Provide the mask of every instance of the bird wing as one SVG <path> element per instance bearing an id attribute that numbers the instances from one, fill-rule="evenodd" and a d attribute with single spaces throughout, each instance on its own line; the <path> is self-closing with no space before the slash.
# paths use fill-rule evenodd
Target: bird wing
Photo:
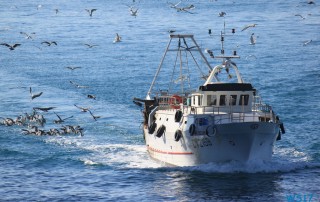
<path id="1" fill-rule="evenodd" d="M 60 116 L 56 113 L 54 111 L 54 114 L 58 117 L 60 121 L 63 121 Z"/>
<path id="2" fill-rule="evenodd" d="M 74 82 L 70 81 L 70 83 L 76 86 L 77 86 L 79 85 Z"/>
<path id="3" fill-rule="evenodd" d="M 251 26 L 246 26 L 240 31 L 243 31 L 249 28 Z"/>
<path id="4" fill-rule="evenodd" d="M 74 116 L 69 116 L 71 117 L 64 118 L 63 121 L 67 119 L 72 118 Z"/>
<path id="5" fill-rule="evenodd" d="M 58 44 L 54 41 L 53 41 L 50 43 L 56 45 Z"/>
<path id="6" fill-rule="evenodd" d="M 13 48 L 20 46 L 22 44 L 15 44 L 14 43 Z"/>
<path id="7" fill-rule="evenodd" d="M 41 44 L 44 44 L 51 45 L 48 41 L 45 41 L 41 42 Z"/>
<path id="8" fill-rule="evenodd" d="M 12 46 L 6 43 L 1 43 L 0 45 L 4 45 L 5 46 L 10 47 Z"/>

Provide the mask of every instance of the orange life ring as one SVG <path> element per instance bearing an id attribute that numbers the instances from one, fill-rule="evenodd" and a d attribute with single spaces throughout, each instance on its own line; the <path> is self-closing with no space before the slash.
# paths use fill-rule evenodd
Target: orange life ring
<path id="1" fill-rule="evenodd" d="M 183 101 L 182 97 L 181 97 L 177 95 L 172 95 L 169 99 L 168 103 L 171 107 L 171 108 L 175 109 L 179 109 L 180 107 L 180 103 L 183 103 Z"/>

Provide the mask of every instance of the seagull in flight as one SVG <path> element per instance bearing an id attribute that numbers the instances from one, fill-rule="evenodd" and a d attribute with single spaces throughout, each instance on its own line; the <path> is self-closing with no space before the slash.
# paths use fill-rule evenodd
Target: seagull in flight
<path id="1" fill-rule="evenodd" d="M 179 1 L 179 2 L 175 4 L 171 3 L 167 3 L 171 5 L 170 7 L 173 8 L 177 8 L 177 6 L 183 1 Z"/>
<path id="2" fill-rule="evenodd" d="M 213 57 L 214 59 L 213 51 L 209 49 L 205 49 L 205 53 L 208 53 L 212 59 Z"/>
<path id="3" fill-rule="evenodd" d="M 223 11 L 219 13 L 219 17 L 224 17 L 226 14 L 227 13 Z"/>
<path id="4" fill-rule="evenodd" d="M 116 32 L 116 36 L 113 42 L 115 43 L 120 42 L 121 42 L 121 36 L 117 33 Z"/>
<path id="5" fill-rule="evenodd" d="M 95 45 L 93 44 L 94 45 L 88 44 L 83 44 L 85 45 L 89 48 L 92 48 L 97 46 L 99 45 Z"/>
<path id="6" fill-rule="evenodd" d="M 86 96 L 91 99 L 96 99 L 96 96 L 89 94 Z"/>
<path id="7" fill-rule="evenodd" d="M 47 46 L 56 45 L 58 44 L 54 41 L 48 42 L 50 41 L 44 41 L 40 43 L 42 44 L 46 44 Z"/>
<path id="8" fill-rule="evenodd" d="M 251 24 L 247 25 L 244 27 L 243 28 L 241 31 L 243 31 L 251 27 L 254 27 L 258 24 L 253 23 L 255 24 Z"/>
<path id="9" fill-rule="evenodd" d="M 68 66 L 65 68 L 72 70 L 74 70 L 82 67 L 79 66 Z"/>
<path id="10" fill-rule="evenodd" d="M 307 40 L 309 41 L 305 41 L 303 44 L 303 46 L 307 46 L 308 44 L 312 42 L 312 40 Z"/>
<path id="11" fill-rule="evenodd" d="M 10 50 L 16 50 L 14 49 L 22 44 L 16 44 L 12 45 L 5 43 L 1 43 L 0 45 L 6 46 L 9 47 Z"/>
<path id="12" fill-rule="evenodd" d="M 254 33 L 252 33 L 250 37 L 250 45 L 255 45 L 256 43 L 256 37 L 254 37 Z"/>
<path id="13" fill-rule="evenodd" d="M 248 60 L 250 58 L 258 59 L 257 58 L 255 55 L 248 55 L 248 57 L 247 55 L 245 59 Z"/>
<path id="14" fill-rule="evenodd" d="M 33 110 L 40 110 L 45 112 L 49 112 L 48 111 L 53 109 L 57 107 L 33 107 Z"/>
<path id="15" fill-rule="evenodd" d="M 66 119 L 72 118 L 73 116 L 68 117 L 64 119 L 61 118 L 58 114 L 54 112 L 54 113 L 58 118 L 58 120 L 54 120 L 54 123 L 59 124 L 63 123 Z"/>
<path id="16" fill-rule="evenodd" d="M 93 12 L 97 10 L 98 9 L 85 9 L 89 14 L 90 17 L 92 17 Z"/>
<path id="17" fill-rule="evenodd" d="M 74 106 L 78 108 L 83 112 L 87 112 L 91 109 L 89 108 L 81 107 L 76 105 L 75 103 Z"/>
<path id="18" fill-rule="evenodd" d="M 300 14 L 295 14 L 295 16 L 297 16 L 303 19 L 304 21 L 305 17 L 304 17 Z"/>
<path id="19" fill-rule="evenodd" d="M 78 88 L 88 88 L 88 86 L 82 86 L 72 81 L 69 82 Z"/>
<path id="20" fill-rule="evenodd" d="M 29 91 L 31 96 L 31 100 L 35 99 L 35 98 L 39 97 L 44 93 L 42 92 L 34 94 L 32 93 L 32 89 L 30 86 Z"/>
<path id="21" fill-rule="evenodd" d="M 91 115 L 96 122 L 98 118 L 101 118 L 101 116 L 97 116 L 93 115 L 91 111 L 89 110 L 88 110 Z"/>
<path id="22" fill-rule="evenodd" d="M 137 15 L 137 13 L 139 9 L 137 8 L 135 11 L 133 7 L 130 7 L 130 12 L 131 16 L 132 16 L 136 17 Z"/>
<path id="23" fill-rule="evenodd" d="M 30 35 L 35 35 L 35 32 L 33 32 L 29 34 L 25 32 L 20 32 L 20 34 L 22 34 L 26 36 L 25 38 L 28 39 L 32 39 L 32 36 Z"/>

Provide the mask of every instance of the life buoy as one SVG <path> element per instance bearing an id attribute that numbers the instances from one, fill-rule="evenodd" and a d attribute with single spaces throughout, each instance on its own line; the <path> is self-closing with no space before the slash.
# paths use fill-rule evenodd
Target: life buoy
<path id="1" fill-rule="evenodd" d="M 183 101 L 182 97 L 181 97 L 177 95 L 172 95 L 169 99 L 168 103 L 171 107 L 171 108 L 175 109 L 179 109 L 180 107 L 180 103 L 183 103 Z"/>
<path id="2" fill-rule="evenodd" d="M 181 119 L 183 114 L 181 110 L 177 110 L 179 111 L 176 111 L 175 116 L 175 122 L 180 122 Z"/>
<path id="3" fill-rule="evenodd" d="M 163 134 L 166 128 L 164 125 L 161 125 L 158 129 L 156 135 L 159 139 Z"/>
<path id="4" fill-rule="evenodd" d="M 216 134 L 216 127 L 215 127 L 211 125 L 209 125 L 206 129 L 206 134 L 207 136 L 212 137 Z"/>
<path id="5" fill-rule="evenodd" d="M 189 128 L 189 133 L 191 136 L 194 135 L 195 131 L 195 124 L 191 124 Z"/>
<path id="6" fill-rule="evenodd" d="M 157 126 L 156 122 L 154 120 L 148 128 L 148 132 L 149 134 L 153 134 Z"/>
<path id="7" fill-rule="evenodd" d="M 174 137 L 176 142 L 177 142 L 181 139 L 182 135 L 182 131 L 181 130 L 177 130 L 175 133 Z"/>

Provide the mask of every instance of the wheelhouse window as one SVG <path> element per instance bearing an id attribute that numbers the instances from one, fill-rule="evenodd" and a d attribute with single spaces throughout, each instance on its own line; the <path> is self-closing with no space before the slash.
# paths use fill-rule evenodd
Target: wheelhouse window
<path id="1" fill-rule="evenodd" d="M 216 99 L 217 101 L 217 96 L 215 95 L 207 95 L 207 106 L 215 106 L 217 102 Z"/>
<path id="2" fill-rule="evenodd" d="M 249 95 L 245 94 L 247 95 L 240 95 L 239 105 L 248 105 L 249 97 Z"/>
<path id="3" fill-rule="evenodd" d="M 226 104 L 226 95 L 220 95 L 219 104 L 221 106 L 225 106 Z"/>
<path id="4" fill-rule="evenodd" d="M 229 105 L 236 105 L 237 97 L 237 95 L 230 95 Z"/>

